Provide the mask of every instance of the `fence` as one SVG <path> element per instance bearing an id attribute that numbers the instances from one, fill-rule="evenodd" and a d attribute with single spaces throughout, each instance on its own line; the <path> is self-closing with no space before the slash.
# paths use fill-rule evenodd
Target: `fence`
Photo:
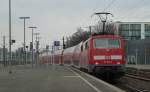
<path id="1" fill-rule="evenodd" d="M 0 66 L 4 65 L 5 66 L 10 65 L 8 64 L 11 63 L 11 65 L 25 64 L 27 64 L 31 63 L 32 59 L 32 53 L 30 52 L 26 52 L 26 56 L 25 55 L 25 54 L 21 52 L 17 52 L 16 50 L 16 52 L 12 52 L 12 56 L 11 61 L 12 62 L 9 62 L 9 55 L 8 50 L 6 53 L 5 51 L 5 56 L 4 58 L 4 54 L 2 50 L 0 50 Z M 25 58 L 26 58 L 26 62 L 25 63 Z M 34 56 L 35 58 L 35 53 Z"/>
<path id="2" fill-rule="evenodd" d="M 126 60 L 128 64 L 150 64 L 150 39 L 145 39 L 141 40 L 134 40 L 126 41 L 126 51 L 125 49 L 126 53 Z"/>

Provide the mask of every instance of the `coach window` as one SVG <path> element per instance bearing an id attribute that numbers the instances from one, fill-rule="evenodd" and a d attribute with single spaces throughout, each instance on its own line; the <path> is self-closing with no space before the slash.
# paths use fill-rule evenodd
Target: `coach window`
<path id="1" fill-rule="evenodd" d="M 89 48 L 88 43 L 87 41 L 85 44 L 85 50 Z"/>
<path id="2" fill-rule="evenodd" d="M 81 53 L 83 50 L 83 45 L 81 45 Z"/>

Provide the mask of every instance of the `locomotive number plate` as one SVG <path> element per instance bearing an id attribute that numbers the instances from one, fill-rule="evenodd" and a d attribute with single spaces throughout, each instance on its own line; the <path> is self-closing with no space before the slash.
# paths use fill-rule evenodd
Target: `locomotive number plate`
<path id="1" fill-rule="evenodd" d="M 105 64 L 112 64 L 112 61 L 104 61 Z"/>

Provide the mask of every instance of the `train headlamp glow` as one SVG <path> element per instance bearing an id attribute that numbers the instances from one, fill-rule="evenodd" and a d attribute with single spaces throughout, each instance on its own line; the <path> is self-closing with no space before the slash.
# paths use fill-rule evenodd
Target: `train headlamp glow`
<path id="1" fill-rule="evenodd" d="M 96 62 L 94 63 L 97 65 L 100 63 Z"/>
<path id="2" fill-rule="evenodd" d="M 121 60 L 122 58 L 122 56 L 120 55 L 111 55 L 111 59 L 114 60 Z"/>
<path id="3" fill-rule="evenodd" d="M 117 62 L 117 64 L 122 64 L 119 62 Z"/>

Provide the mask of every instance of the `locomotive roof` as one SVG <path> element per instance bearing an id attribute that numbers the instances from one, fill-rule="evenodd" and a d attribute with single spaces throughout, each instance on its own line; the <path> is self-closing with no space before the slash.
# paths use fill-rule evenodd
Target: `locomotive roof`
<path id="1" fill-rule="evenodd" d="M 65 53 L 72 53 L 75 49 L 79 49 L 77 50 L 80 51 L 80 47 L 82 44 L 83 43 L 93 38 L 120 38 L 118 39 L 122 38 L 118 35 L 116 35 L 108 34 L 110 35 L 106 34 L 108 35 L 96 34 L 98 35 L 93 35 L 86 40 L 81 42 L 80 43 L 76 45 L 65 49 L 64 52 Z"/>
<path id="2" fill-rule="evenodd" d="M 67 47 L 64 51 L 64 53 L 71 53 L 76 49 L 74 48 L 78 45 L 75 45 L 75 46 L 68 48 Z"/>
<path id="3" fill-rule="evenodd" d="M 122 38 L 118 35 L 94 35 L 91 37 L 95 38 L 99 37 L 98 38 L 100 37 L 101 38 Z"/>

